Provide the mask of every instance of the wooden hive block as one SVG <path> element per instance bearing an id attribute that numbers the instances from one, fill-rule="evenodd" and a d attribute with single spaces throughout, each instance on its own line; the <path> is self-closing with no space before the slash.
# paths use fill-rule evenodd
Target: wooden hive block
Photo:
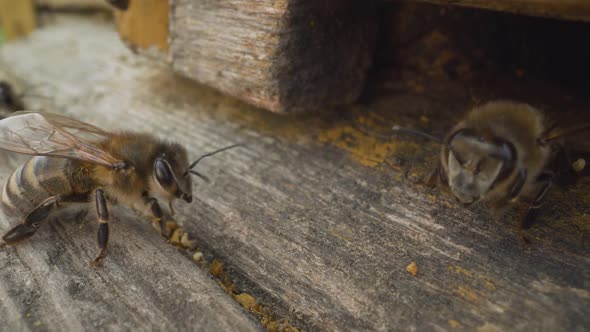
<path id="1" fill-rule="evenodd" d="M 351 0 L 304 1 L 300 0 L 229 0 L 215 1 L 173 0 L 170 4 L 169 59 L 176 72 L 257 106 L 276 112 L 285 112 L 316 109 L 330 105 L 351 103 L 357 99 L 362 90 L 367 72 L 371 62 L 376 26 L 374 5 Z M 119 29 L 125 40 L 136 46 L 145 47 L 144 37 L 154 35 L 142 31 L 127 33 L 126 25 L 119 21 Z M 129 10 L 124 14 L 146 22 L 146 6 L 143 2 L 131 1 Z M 167 12 L 163 9 L 153 7 L 162 15 Z"/>
<path id="2" fill-rule="evenodd" d="M 502 11 L 535 16 L 541 16 L 573 20 L 590 21 L 590 1 L 586 0 L 520 0 L 516 1 L 512 0 L 490 0 L 486 1 L 476 0 L 421 0 L 421 1 L 438 4 L 443 4 L 454 5 Z"/>
<path id="3" fill-rule="evenodd" d="M 13 40 L 27 35 L 36 29 L 36 19 L 34 11 L 33 0 L 24 0 L 18 1 L 4 0 L 0 0 L 0 44 L 3 39 L 9 40 Z"/>
<path id="4" fill-rule="evenodd" d="M 155 48 L 162 52 L 167 52 L 168 48 L 168 26 L 169 6 L 167 2 L 162 0 L 143 0 L 139 1 L 129 1 L 127 10 L 116 10 L 116 19 L 119 35 L 133 50 Z"/>

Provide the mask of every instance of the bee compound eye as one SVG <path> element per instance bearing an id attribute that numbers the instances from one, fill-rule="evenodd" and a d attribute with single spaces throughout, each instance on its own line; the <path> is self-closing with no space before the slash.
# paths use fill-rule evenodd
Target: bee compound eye
<path id="1" fill-rule="evenodd" d="M 168 187 L 172 185 L 174 181 L 174 177 L 169 165 L 166 161 L 159 159 L 155 161 L 154 167 L 155 175 L 157 180 L 160 184 L 161 185 L 165 187 Z"/>

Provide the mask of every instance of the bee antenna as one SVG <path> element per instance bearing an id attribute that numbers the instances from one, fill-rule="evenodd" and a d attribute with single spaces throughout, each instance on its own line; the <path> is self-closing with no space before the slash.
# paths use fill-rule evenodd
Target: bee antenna
<path id="1" fill-rule="evenodd" d="M 417 136 L 433 141 L 434 141 L 440 144 L 443 144 L 442 139 L 418 130 L 401 127 L 397 125 L 396 125 L 392 127 L 392 131 L 400 132 Z"/>
<path id="2" fill-rule="evenodd" d="M 586 123 L 586 124 L 569 129 L 560 133 L 555 134 L 551 136 L 543 138 L 539 141 L 544 144 L 551 141 L 567 136 L 569 136 L 581 132 L 585 131 L 590 130 L 590 123 Z"/>
<path id="3" fill-rule="evenodd" d="M 210 182 L 209 178 L 202 174 L 194 170 L 190 169 L 186 172 L 192 174 L 202 179 L 206 182 L 208 183 Z"/>
<path id="4" fill-rule="evenodd" d="M 185 176 L 189 174 L 194 174 L 198 176 L 202 176 L 198 172 L 192 171 L 192 167 L 193 169 L 201 160 L 205 158 L 216 154 L 236 147 L 242 146 L 242 144 L 234 144 L 229 146 L 210 152 L 205 154 L 201 156 L 196 160 L 190 164 L 185 173 Z"/>

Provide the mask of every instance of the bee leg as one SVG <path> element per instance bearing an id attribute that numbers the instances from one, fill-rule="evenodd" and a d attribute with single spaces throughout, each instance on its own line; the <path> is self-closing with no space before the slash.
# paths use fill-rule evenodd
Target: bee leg
<path id="1" fill-rule="evenodd" d="M 0 244 L 0 248 L 9 245 L 11 245 L 28 238 L 35 234 L 38 228 L 34 228 L 23 223 L 21 223 L 10 230 L 2 237 L 3 243 Z"/>
<path id="2" fill-rule="evenodd" d="M 1 239 L 5 242 L 0 244 L 0 248 L 5 246 L 10 245 L 30 237 L 40 228 L 42 222 L 44 222 L 48 217 L 50 213 L 54 208 L 59 207 L 60 203 L 83 203 L 88 202 L 89 196 L 86 194 L 76 194 L 64 196 L 59 195 L 50 197 L 37 206 L 37 208 L 27 215 L 24 221 L 7 232 Z"/>
<path id="3" fill-rule="evenodd" d="M 46 220 L 49 214 L 59 199 L 59 196 L 54 196 L 47 199 L 28 215 L 22 223 L 9 230 L 1 239 L 5 242 L 0 247 L 13 244 L 28 238 L 35 234 L 41 225 L 42 222 Z"/>
<path id="4" fill-rule="evenodd" d="M 151 213 L 154 218 L 154 223 L 158 224 L 160 228 L 161 235 L 166 238 L 169 239 L 172 233 L 177 226 L 175 220 L 164 220 L 167 219 L 172 219 L 172 218 L 164 214 L 157 199 L 156 198 L 144 197 L 145 204 L 150 208 Z M 168 217 L 170 218 L 163 218 Z"/>
<path id="5" fill-rule="evenodd" d="M 109 232 L 108 224 L 109 220 L 109 215 L 106 201 L 103 190 L 97 188 L 96 192 L 96 209 L 97 217 L 99 225 L 98 234 L 97 240 L 98 240 L 99 253 L 97 257 L 90 264 L 95 267 L 99 266 L 101 262 L 105 256 L 108 240 Z"/>
<path id="6" fill-rule="evenodd" d="M 426 179 L 425 184 L 427 187 L 432 188 L 430 189 L 435 188 L 437 184 L 441 177 L 440 164 L 437 164 L 437 165 L 429 174 Z"/>
<path id="7" fill-rule="evenodd" d="M 525 216 L 522 220 L 520 227 L 521 231 L 527 229 L 531 227 L 538 215 L 538 210 L 542 202 L 546 196 L 552 186 L 554 177 L 553 173 L 545 172 L 538 177 L 538 182 L 542 183 L 541 187 L 534 200 L 529 207 L 527 212 Z"/>

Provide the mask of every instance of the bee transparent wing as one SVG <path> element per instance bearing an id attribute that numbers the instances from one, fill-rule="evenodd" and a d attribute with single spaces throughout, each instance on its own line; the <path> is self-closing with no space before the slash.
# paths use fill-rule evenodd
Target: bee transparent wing
<path id="1" fill-rule="evenodd" d="M 4 119 L 0 120 L 0 149 L 28 155 L 46 156 L 81 160 L 108 167 L 115 167 L 122 162 L 98 147 L 97 142 L 109 138 L 110 134 L 94 126 L 56 114 L 31 112 L 18 112 L 13 115 Z"/>

